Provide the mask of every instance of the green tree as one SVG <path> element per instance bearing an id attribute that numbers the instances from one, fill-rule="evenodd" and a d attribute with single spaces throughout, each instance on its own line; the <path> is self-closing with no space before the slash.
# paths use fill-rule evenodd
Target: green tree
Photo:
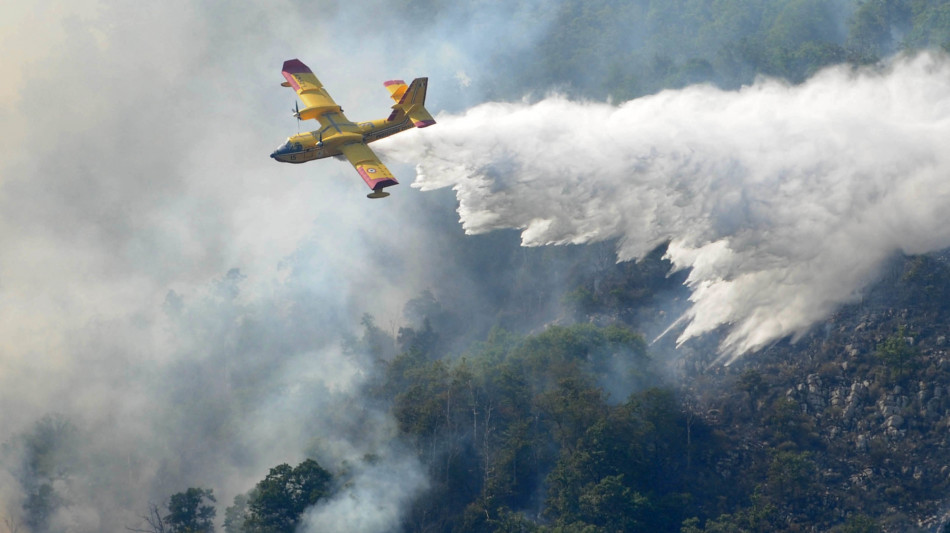
<path id="1" fill-rule="evenodd" d="M 782 451 L 774 454 L 768 469 L 767 480 L 767 493 L 772 502 L 789 506 L 793 508 L 804 509 L 806 504 L 817 494 L 820 487 L 818 483 L 818 469 L 810 452 L 800 452 Z"/>
<path id="2" fill-rule="evenodd" d="M 55 492 L 52 485 L 48 483 L 42 483 L 34 490 L 30 492 L 27 496 L 23 506 L 26 518 L 26 525 L 33 531 L 41 532 L 48 531 L 49 523 L 49 519 L 58 507 L 62 505 L 62 500 Z"/>
<path id="3" fill-rule="evenodd" d="M 901 45 L 909 49 L 918 49 L 938 46 L 946 50 L 950 50 L 950 3 L 943 1 L 921 0 L 909 0 L 912 19 L 911 28 Z"/>
<path id="4" fill-rule="evenodd" d="M 48 531 L 50 519 L 57 509 L 69 503 L 54 487 L 61 486 L 63 482 L 69 482 L 81 463 L 78 452 L 79 429 L 62 415 L 47 415 L 38 421 L 29 432 L 22 435 L 12 443 L 4 446 L 6 453 L 16 452 L 22 462 L 17 471 L 19 481 L 26 497 L 23 504 L 24 522 L 30 531 L 37 532 Z"/>
<path id="5" fill-rule="evenodd" d="M 743 508 L 732 514 L 722 514 L 718 518 L 708 520 L 702 530 L 698 526 L 698 519 L 694 518 L 684 521 L 681 533 L 768 533 L 782 529 L 779 524 L 775 506 L 763 501 L 763 497 L 757 492 L 751 497 L 751 505 Z"/>
<path id="6" fill-rule="evenodd" d="M 224 524 L 223 525 L 226 533 L 245 533 L 244 526 L 245 521 L 248 515 L 248 496 L 244 494 L 234 496 L 233 505 L 229 507 L 225 510 Z"/>
<path id="7" fill-rule="evenodd" d="M 623 482 L 623 474 L 603 477 L 598 483 L 587 486 L 580 494 L 579 503 L 581 514 L 586 522 L 604 527 L 608 531 L 635 531 L 643 529 L 643 524 L 639 519 L 649 508 L 649 502 L 647 498 L 634 491 Z"/>
<path id="8" fill-rule="evenodd" d="M 698 517 L 692 517 L 683 521 L 681 526 L 680 533 L 702 533 L 704 529 L 700 527 L 700 521 Z"/>
<path id="9" fill-rule="evenodd" d="M 212 505 L 216 500 L 211 489 L 190 488 L 183 492 L 172 495 L 169 500 L 168 507 L 169 514 L 164 517 L 164 521 L 168 527 L 169 533 L 210 533 L 214 531 L 214 519 L 216 515 L 216 508 Z"/>
<path id="10" fill-rule="evenodd" d="M 890 371 L 891 378 L 896 378 L 899 383 L 904 379 L 904 371 L 913 365 L 914 359 L 918 354 L 916 349 L 912 344 L 908 342 L 905 328 L 902 324 L 895 333 L 889 337 L 882 343 L 878 345 L 875 355 L 883 361 L 885 365 Z"/>
<path id="11" fill-rule="evenodd" d="M 758 401 L 768 388 L 760 372 L 751 368 L 744 371 L 737 382 L 738 389 L 744 391 L 749 395 L 751 412 L 757 411 Z"/>
<path id="12" fill-rule="evenodd" d="M 363 335 L 359 342 L 359 346 L 377 359 L 391 359 L 395 351 L 394 342 L 391 336 L 376 325 L 375 320 L 372 315 L 367 313 L 362 316 L 361 323 L 364 328 Z"/>
<path id="13" fill-rule="evenodd" d="M 247 516 L 242 527 L 245 533 L 280 533 L 293 531 L 299 522 L 302 515 L 305 510 L 327 495 L 332 478 L 331 474 L 312 459 L 308 459 L 292 469 L 287 463 L 272 468 L 267 476 L 252 490 L 247 503 Z"/>
<path id="14" fill-rule="evenodd" d="M 559 446 L 573 451 L 591 423 L 605 416 L 607 408 L 602 391 L 582 378 L 567 377 L 558 381 L 556 387 L 538 396 L 537 402 L 538 406 L 550 422 L 552 435 Z"/>
<path id="15" fill-rule="evenodd" d="M 875 520 L 867 515 L 859 514 L 849 518 L 846 523 L 835 527 L 831 529 L 831 533 L 883 533 L 885 529 Z"/>
<path id="16" fill-rule="evenodd" d="M 802 448 L 807 449 L 820 444 L 820 439 L 816 432 L 813 420 L 803 413 L 800 405 L 793 400 L 786 397 L 779 397 L 770 404 L 763 414 L 768 431 L 767 436 L 774 446 L 789 449 Z"/>
<path id="17" fill-rule="evenodd" d="M 893 36 L 896 28 L 903 32 L 907 30 L 910 22 L 911 14 L 905 0 L 865 0 L 859 4 L 850 20 L 848 41 L 853 50 L 860 55 L 862 59 L 873 60 L 885 53 L 893 51 L 894 47 Z"/>

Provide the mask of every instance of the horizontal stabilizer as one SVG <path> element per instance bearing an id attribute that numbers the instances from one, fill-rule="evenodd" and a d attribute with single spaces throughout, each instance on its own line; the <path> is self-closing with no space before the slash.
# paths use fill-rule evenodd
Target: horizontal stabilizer
<path id="1" fill-rule="evenodd" d="M 384 85 L 389 91 L 393 100 L 398 104 L 407 90 L 409 86 L 402 80 L 392 80 L 384 83 Z"/>

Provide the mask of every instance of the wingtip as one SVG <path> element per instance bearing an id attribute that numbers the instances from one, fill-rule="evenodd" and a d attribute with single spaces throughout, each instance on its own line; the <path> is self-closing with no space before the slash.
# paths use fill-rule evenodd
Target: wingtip
<path id="1" fill-rule="evenodd" d="M 394 177 L 388 176 L 377 178 L 372 173 L 376 173 L 376 169 L 371 167 L 368 169 L 363 165 L 354 165 L 357 171 L 367 185 L 375 191 L 378 191 L 391 186 L 398 185 L 398 182 Z"/>
<path id="2" fill-rule="evenodd" d="M 308 73 L 313 72 L 305 64 L 298 59 L 294 59 L 286 60 L 283 65 L 282 72 L 291 73 L 289 74 L 300 73 Z"/>

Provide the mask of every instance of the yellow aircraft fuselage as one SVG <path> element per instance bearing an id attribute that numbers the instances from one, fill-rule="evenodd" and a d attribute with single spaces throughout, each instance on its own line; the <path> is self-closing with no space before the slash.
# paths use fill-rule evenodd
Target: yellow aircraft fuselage
<path id="1" fill-rule="evenodd" d="M 369 143 L 412 128 L 414 124 L 408 119 L 396 124 L 383 119 L 354 124 L 348 120 L 342 112 L 324 114 L 323 116 L 332 124 L 328 127 L 292 136 L 270 156 L 277 161 L 291 163 L 302 163 L 317 159 L 343 155 L 340 148 L 345 144 L 357 142 Z"/>

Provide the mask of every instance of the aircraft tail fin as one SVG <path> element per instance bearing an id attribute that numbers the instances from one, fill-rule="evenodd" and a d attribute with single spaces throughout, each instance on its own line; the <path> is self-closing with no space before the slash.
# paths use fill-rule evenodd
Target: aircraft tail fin
<path id="1" fill-rule="evenodd" d="M 401 80 L 386 82 L 386 86 L 389 90 L 393 99 L 397 102 L 393 107 L 393 111 L 388 119 L 390 122 L 400 120 L 407 116 L 416 128 L 423 128 L 435 124 L 435 121 L 429 112 L 424 107 L 428 78 L 417 78 L 408 86 Z"/>

